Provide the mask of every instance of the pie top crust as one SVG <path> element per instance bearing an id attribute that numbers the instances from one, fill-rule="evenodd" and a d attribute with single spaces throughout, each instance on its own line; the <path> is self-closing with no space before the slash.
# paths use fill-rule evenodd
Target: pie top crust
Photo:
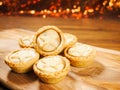
<path id="1" fill-rule="evenodd" d="M 53 73 L 59 71 L 61 71 L 64 67 L 64 63 L 61 59 L 60 57 L 48 57 L 41 59 L 37 64 L 37 68 L 42 71 L 48 73 Z"/>
<path id="2" fill-rule="evenodd" d="M 69 71 L 70 67 L 70 63 L 68 59 L 64 57 L 59 55 L 54 55 L 56 56 L 47 56 L 42 58 L 37 62 L 35 63 L 33 68 L 35 72 L 39 75 L 42 75 L 42 77 L 47 77 L 50 76 L 48 77 L 55 76 L 56 78 L 57 74 L 59 77 L 59 74 L 65 74 Z"/>
<path id="3" fill-rule="evenodd" d="M 29 66 L 30 63 L 30 65 L 35 63 L 39 58 L 40 55 L 32 48 L 21 48 L 23 49 L 13 51 L 6 56 L 5 61 L 10 67 L 17 67 L 22 66 L 20 67 L 25 67 Z"/>
<path id="4" fill-rule="evenodd" d="M 45 26 L 41 28 L 40 28 L 35 35 L 34 40 L 35 48 L 41 55 L 45 56 L 52 55 L 56 55 L 62 51 L 63 50 L 65 41 L 63 33 L 61 30 L 54 26 Z"/>
<path id="5" fill-rule="evenodd" d="M 58 33 L 54 30 L 50 29 L 46 31 L 45 31 L 40 35 L 38 37 L 37 41 L 39 45 L 39 47 L 43 49 L 45 51 L 49 51 L 47 52 L 52 51 L 53 51 L 58 47 L 60 43 L 60 39 Z"/>
<path id="6" fill-rule="evenodd" d="M 23 49 L 16 51 L 14 51 L 10 56 L 9 54 L 9 59 L 11 62 L 16 63 L 27 62 L 35 57 L 36 57 L 36 51 L 33 49 L 29 49 L 25 48 L 27 49 Z"/>
<path id="7" fill-rule="evenodd" d="M 79 56 L 77 57 L 82 56 L 89 56 L 93 50 L 94 49 L 89 46 L 85 44 L 77 43 L 72 47 L 68 49 L 69 56 L 70 55 L 75 56 Z"/>

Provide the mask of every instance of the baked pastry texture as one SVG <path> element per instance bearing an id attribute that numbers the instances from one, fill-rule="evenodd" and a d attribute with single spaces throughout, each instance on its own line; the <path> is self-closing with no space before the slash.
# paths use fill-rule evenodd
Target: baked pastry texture
<path id="1" fill-rule="evenodd" d="M 54 26 L 45 26 L 41 28 L 36 32 L 34 39 L 34 42 L 35 48 L 41 55 L 45 56 L 52 55 L 56 55 L 60 53 L 63 49 L 64 48 L 65 40 L 63 33 L 60 29 Z"/>
<path id="2" fill-rule="evenodd" d="M 40 79 L 41 80 L 46 83 L 56 83 L 60 81 L 66 76 L 69 71 L 70 67 L 70 63 L 68 59 L 64 57 L 59 55 L 54 55 L 56 56 L 47 56 L 42 58 L 34 64 L 33 69 L 35 73 Z"/>
<path id="3" fill-rule="evenodd" d="M 34 47 L 33 40 L 34 36 L 27 36 L 23 37 L 19 39 L 19 43 L 20 47 L 25 48 L 29 48 L 27 47 L 33 48 Z"/>
<path id="4" fill-rule="evenodd" d="M 72 46 L 65 49 L 64 52 L 65 56 L 69 59 L 72 66 L 79 67 L 86 67 L 90 65 L 94 62 L 94 59 L 96 55 L 96 53 L 95 49 L 94 49 L 90 46 L 85 44 L 77 43 L 76 44 Z"/>
<path id="5" fill-rule="evenodd" d="M 21 48 L 23 49 L 13 51 L 6 56 L 5 59 L 5 63 L 14 71 L 18 73 L 25 73 L 31 70 L 33 66 L 34 63 L 38 60 L 39 60 L 39 54 L 32 48 Z"/>
<path id="6" fill-rule="evenodd" d="M 77 42 L 77 37 L 75 35 L 68 33 L 64 33 L 65 41 L 65 48 L 68 47 L 72 46 L 73 45 Z"/>

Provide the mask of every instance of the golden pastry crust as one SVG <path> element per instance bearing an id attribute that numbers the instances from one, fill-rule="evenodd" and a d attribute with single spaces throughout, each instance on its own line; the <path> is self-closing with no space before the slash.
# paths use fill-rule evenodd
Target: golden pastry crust
<path id="1" fill-rule="evenodd" d="M 20 47 L 25 48 L 33 48 L 34 47 L 33 40 L 34 36 L 26 36 L 24 37 L 19 39 L 19 43 Z"/>
<path id="2" fill-rule="evenodd" d="M 70 63 L 68 59 L 64 57 L 59 55 L 54 55 L 56 56 L 47 56 L 41 59 L 37 62 L 34 64 L 33 69 L 35 73 L 40 79 L 41 80 L 46 83 L 56 83 L 60 81 L 66 76 L 70 69 Z"/>
<path id="3" fill-rule="evenodd" d="M 75 35 L 68 33 L 64 33 L 65 41 L 65 48 L 68 47 L 72 46 L 73 45 L 77 42 L 77 37 Z"/>
<path id="4" fill-rule="evenodd" d="M 96 50 L 89 46 L 85 44 L 77 43 L 76 44 L 72 46 L 65 49 L 64 52 L 65 56 L 69 59 L 72 66 L 79 67 L 86 67 L 90 65 L 94 62 L 94 59 L 96 55 Z"/>
<path id="5" fill-rule="evenodd" d="M 32 48 L 21 48 L 23 49 L 13 51 L 6 56 L 5 58 L 5 62 L 14 72 L 21 73 L 25 73 L 31 70 L 34 63 L 38 60 L 40 55 Z"/>
<path id="6" fill-rule="evenodd" d="M 45 56 L 52 55 L 56 55 L 60 53 L 63 49 L 65 44 L 65 39 L 62 31 L 58 28 L 54 26 L 45 26 L 41 28 L 36 32 L 34 39 L 34 42 L 35 48 L 41 55 Z"/>

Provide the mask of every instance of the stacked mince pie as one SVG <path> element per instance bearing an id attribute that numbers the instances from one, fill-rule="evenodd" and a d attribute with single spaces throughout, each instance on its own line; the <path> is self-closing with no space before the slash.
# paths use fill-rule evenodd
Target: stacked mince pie
<path id="1" fill-rule="evenodd" d="M 56 83 L 62 80 L 68 73 L 70 69 L 70 65 L 71 65 L 75 67 L 84 68 L 94 63 L 94 58 L 96 54 L 96 50 L 91 47 L 85 44 L 80 44 L 82 43 L 77 42 L 77 38 L 75 35 L 68 33 L 63 33 L 60 29 L 55 26 L 44 26 L 38 30 L 33 36 L 27 36 L 19 39 L 19 44 L 21 48 L 21 49 L 13 51 L 6 56 L 5 59 L 6 64 L 15 72 L 20 73 L 25 73 L 31 70 L 34 70 L 35 73 L 40 79 L 41 80 L 46 83 Z M 64 55 L 63 55 L 60 53 L 64 53 Z"/>

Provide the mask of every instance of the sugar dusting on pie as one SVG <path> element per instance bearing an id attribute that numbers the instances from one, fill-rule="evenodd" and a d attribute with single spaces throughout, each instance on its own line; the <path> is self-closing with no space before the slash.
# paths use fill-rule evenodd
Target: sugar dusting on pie
<path id="1" fill-rule="evenodd" d="M 76 43 L 73 48 L 72 46 L 68 51 L 69 54 L 75 56 L 88 56 L 91 52 L 93 49 L 89 46 L 84 44 Z"/>
<path id="2" fill-rule="evenodd" d="M 58 56 L 53 56 L 49 57 L 46 57 L 40 60 L 37 64 L 37 68 L 43 72 L 51 73 L 55 72 L 59 72 L 60 71 L 64 68 L 64 63 L 62 59 L 61 61 L 62 58 Z"/>

